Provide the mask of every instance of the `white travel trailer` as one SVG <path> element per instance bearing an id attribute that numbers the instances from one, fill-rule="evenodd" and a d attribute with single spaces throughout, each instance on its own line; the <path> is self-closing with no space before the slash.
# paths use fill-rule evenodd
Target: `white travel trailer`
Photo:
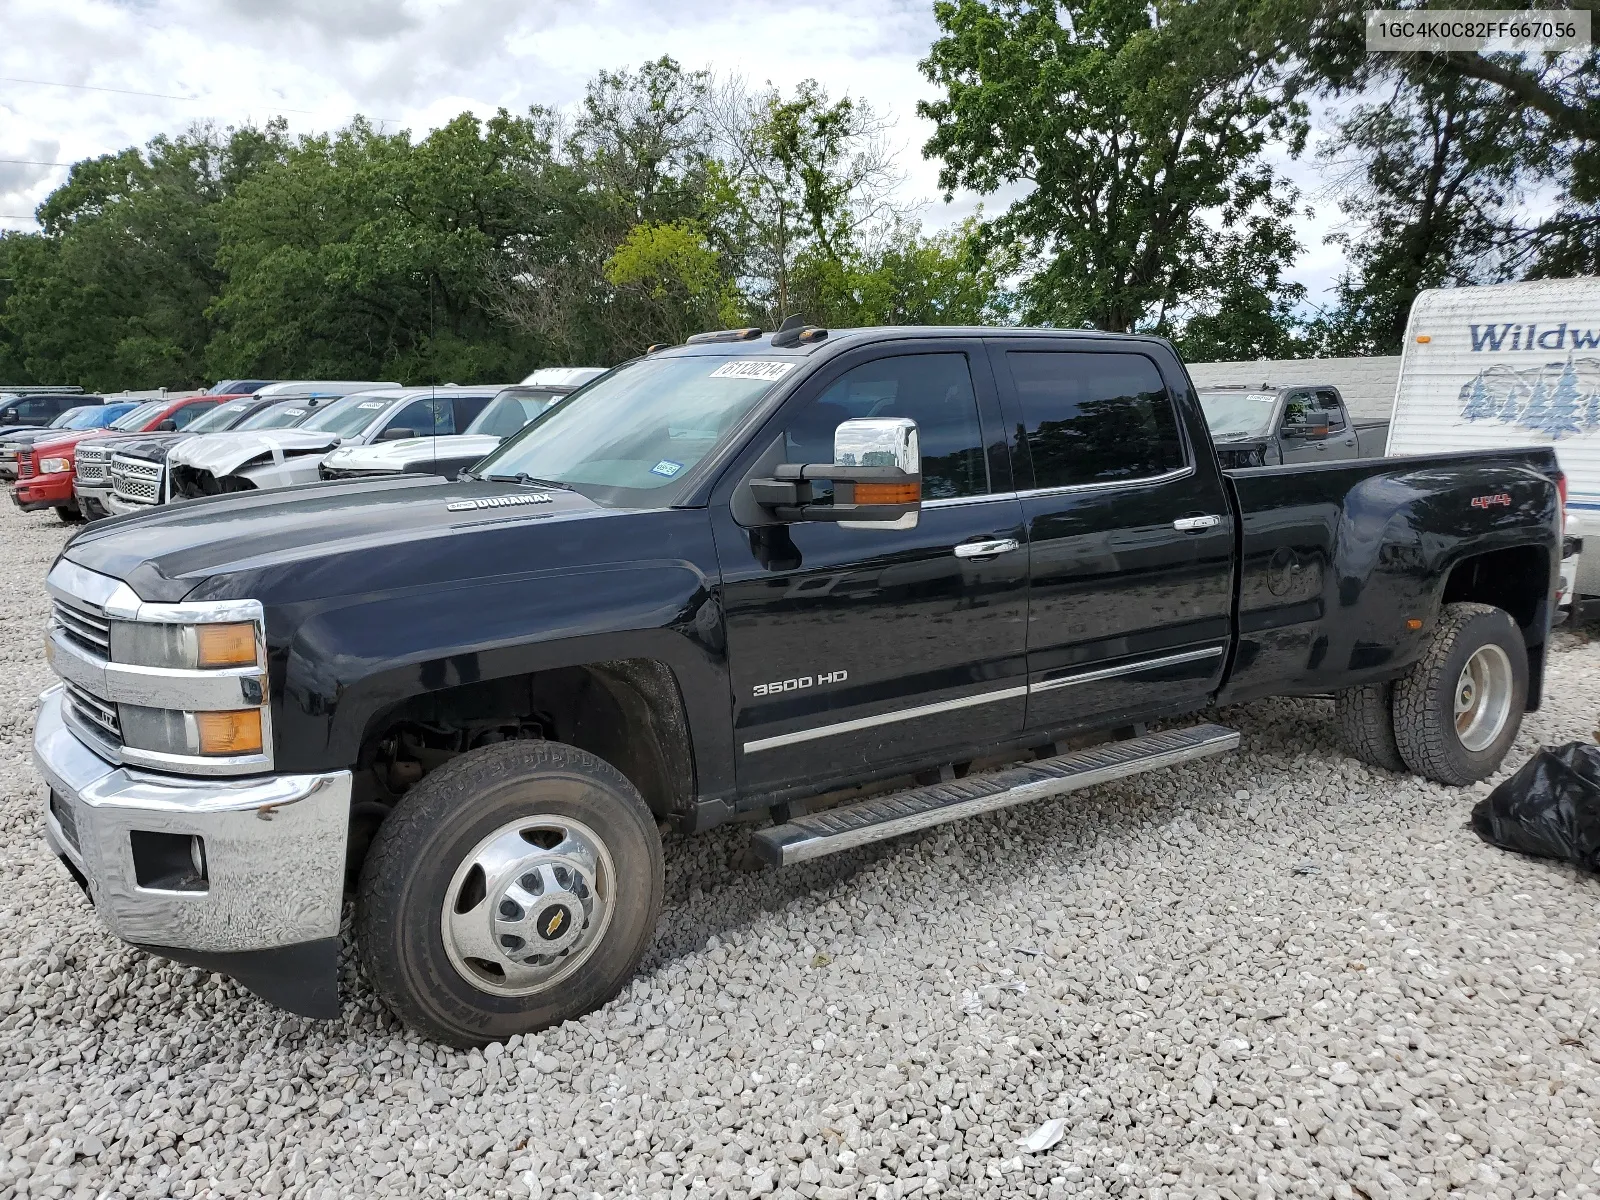
<path id="1" fill-rule="evenodd" d="M 1407 328 L 1386 451 L 1390 455 L 1534 445 L 1552 445 L 1566 479 L 1567 537 L 1588 537 L 1587 555 L 1563 562 L 1564 593 L 1600 597 L 1600 277 L 1422 291 L 1414 303 Z"/>

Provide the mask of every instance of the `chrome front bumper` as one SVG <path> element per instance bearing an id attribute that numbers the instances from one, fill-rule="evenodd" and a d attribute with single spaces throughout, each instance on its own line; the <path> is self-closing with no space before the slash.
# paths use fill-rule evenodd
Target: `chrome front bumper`
<path id="1" fill-rule="evenodd" d="M 85 880 L 96 910 L 114 934 L 135 944 L 215 955 L 236 955 L 338 938 L 351 792 L 350 772 L 201 779 L 148 772 L 107 763 L 67 727 L 62 718 L 62 687 L 56 686 L 42 695 L 34 737 L 34 758 L 52 793 L 45 807 L 46 840 Z M 181 890 L 153 885 L 149 861 L 136 859 L 135 844 L 151 845 L 135 834 L 176 835 L 202 839 L 203 878 L 185 880 Z"/>
<path id="2" fill-rule="evenodd" d="M 148 511 L 155 507 L 154 503 L 128 501 L 116 496 L 114 491 L 107 490 L 101 503 L 108 511 L 115 515 L 123 515 Z"/>
<path id="3" fill-rule="evenodd" d="M 74 481 L 74 494 L 81 503 L 86 499 L 98 505 L 103 511 L 110 512 L 109 500 L 112 494 L 112 488 L 108 480 L 103 486 L 87 486 Z"/>

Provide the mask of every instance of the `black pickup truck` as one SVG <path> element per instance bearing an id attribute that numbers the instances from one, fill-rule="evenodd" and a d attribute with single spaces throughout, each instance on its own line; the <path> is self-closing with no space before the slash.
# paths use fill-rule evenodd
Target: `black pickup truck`
<path id="1" fill-rule="evenodd" d="M 1549 448 L 1221 470 L 1185 367 L 1165 340 L 1084 332 L 917 328 L 846 331 L 788 328 L 708 333 L 621 366 L 560 402 L 460 480 L 415 476 L 222 497 L 113 520 L 78 533 L 49 572 L 51 661 L 63 684 L 42 697 L 34 747 L 48 785 L 47 837 L 115 934 L 165 956 L 229 973 L 270 1000 L 305 1015 L 335 1016 L 341 903 L 354 892 L 356 940 L 373 986 L 403 1020 L 441 1041 L 481 1044 L 582 1013 L 617 992 L 652 937 L 664 890 L 661 830 L 695 831 L 750 814 L 754 853 L 778 865 L 1234 747 L 1235 731 L 1174 720 L 1220 702 L 1333 693 L 1353 753 L 1372 764 L 1458 785 L 1492 773 L 1540 696 L 1561 529 L 1559 473 Z"/>

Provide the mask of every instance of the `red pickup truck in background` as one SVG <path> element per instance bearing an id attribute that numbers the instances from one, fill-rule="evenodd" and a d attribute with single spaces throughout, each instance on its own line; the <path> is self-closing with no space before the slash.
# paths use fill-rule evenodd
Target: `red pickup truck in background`
<path id="1" fill-rule="evenodd" d="M 15 502 L 25 511 L 54 508 L 62 521 L 75 522 L 82 516 L 74 491 L 77 446 L 82 441 L 157 430 L 169 421 L 175 423 L 168 428 L 180 428 L 217 404 L 236 397 L 213 395 L 200 395 L 189 397 L 148 401 L 103 429 L 64 432 L 62 437 L 40 442 L 18 456 L 17 479 L 12 492 Z"/>

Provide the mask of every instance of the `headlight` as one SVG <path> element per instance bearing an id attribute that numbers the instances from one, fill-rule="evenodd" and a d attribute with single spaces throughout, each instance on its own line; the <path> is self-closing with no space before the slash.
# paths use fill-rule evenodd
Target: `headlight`
<path id="1" fill-rule="evenodd" d="M 109 631 L 111 658 L 114 662 L 161 668 L 192 670 L 258 665 L 255 625 L 248 622 L 205 624 L 172 624 L 141 622 L 112 622 Z"/>
<path id="2" fill-rule="evenodd" d="M 59 457 L 41 458 L 39 465 L 39 473 L 44 474 L 64 473 L 72 470 L 72 463 L 70 459 Z"/>
<path id="3" fill-rule="evenodd" d="M 190 712 L 123 704 L 118 707 L 123 742 L 131 748 L 165 754 L 211 757 L 261 754 L 263 750 L 262 712 L 258 709 L 223 711 Z"/>

